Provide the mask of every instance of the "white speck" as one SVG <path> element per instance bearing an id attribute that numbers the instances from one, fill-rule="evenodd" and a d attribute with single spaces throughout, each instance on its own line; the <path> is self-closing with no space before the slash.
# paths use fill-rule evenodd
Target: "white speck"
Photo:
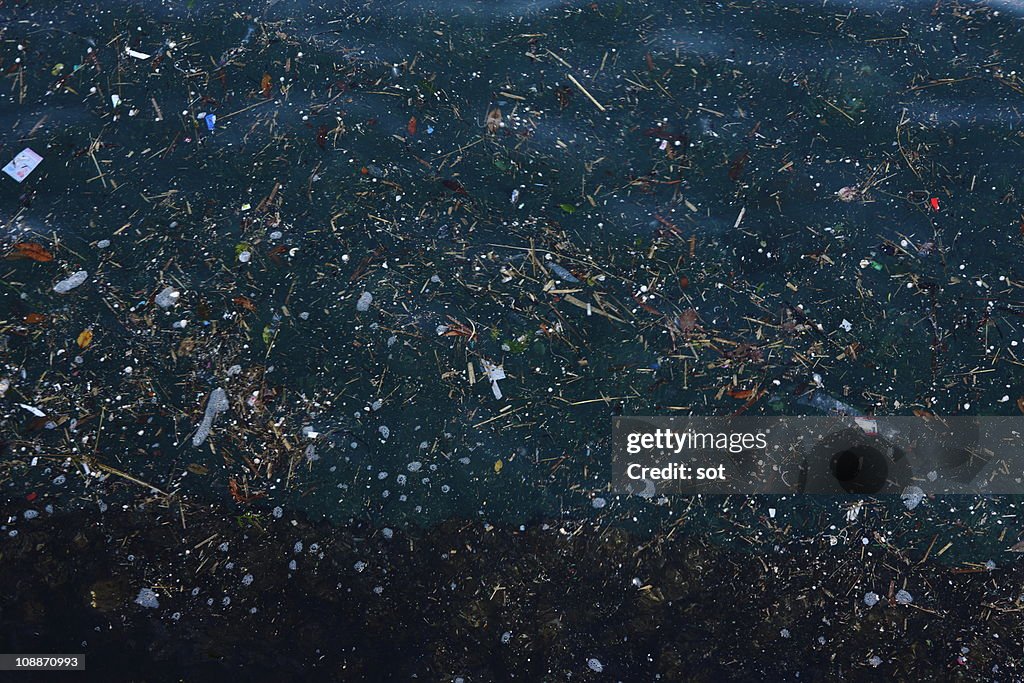
<path id="1" fill-rule="evenodd" d="M 603 664 L 596 658 L 588 658 L 587 663 L 588 667 L 593 671 L 599 673 L 603 672 Z"/>

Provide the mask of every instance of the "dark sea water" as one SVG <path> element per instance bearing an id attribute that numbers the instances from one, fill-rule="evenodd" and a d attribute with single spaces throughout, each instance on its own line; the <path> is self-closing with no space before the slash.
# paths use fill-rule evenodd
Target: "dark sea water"
<path id="1" fill-rule="evenodd" d="M 938 562 L 1002 562 L 1017 537 L 1017 499 L 1007 497 L 929 499 L 910 512 L 896 499 L 786 497 L 642 499 L 609 490 L 611 418 L 618 415 L 816 414 L 807 391 L 877 414 L 1019 415 L 1024 341 L 1024 212 L 1021 194 L 1023 15 L 1017 2 L 358 2 L 108 2 L 93 4 L 0 1 L 0 164 L 28 146 L 45 159 L 22 184 L 0 177 L 0 317 L 2 484 L 7 535 L 31 523 L 24 512 L 105 511 L 143 498 L 177 511 L 229 505 L 239 524 L 291 516 L 427 531 L 450 518 L 523 529 L 551 519 L 584 520 L 657 538 L 682 523 L 686 534 L 745 549 L 781 535 L 811 542 L 893 542 L 920 558 L 937 535 L 956 541 Z M 229 400 L 203 444 L 193 444 L 211 393 L 220 386 Z M 52 286 L 82 269 L 87 282 L 62 296 Z M 496 396 L 483 362 L 504 368 Z M 53 258 L 26 257 L 25 242 Z"/>
<path id="2" fill-rule="evenodd" d="M 807 412 L 792 397 L 809 387 L 878 413 L 1016 414 L 1021 329 L 1018 131 L 1020 20 L 1012 5 L 970 4 L 933 12 L 934 3 L 510 3 L 374 3 L 327 6 L 283 1 L 247 6 L 229 3 L 107 4 L 102 8 L 7 4 L 4 11 L 3 156 L 30 145 L 46 159 L 24 184 L 3 182 L 5 240 L 43 242 L 56 256 L 51 262 L 9 261 L 3 281 L 10 397 L 43 408 L 54 430 L 12 404 L 5 424 L 16 453 L 52 458 L 53 471 L 75 471 L 63 457 L 94 456 L 166 491 L 224 496 L 231 476 L 284 502 L 340 519 L 362 513 L 418 525 L 467 511 L 501 519 L 588 512 L 606 484 L 611 414 L 729 414 L 745 403 L 725 391 L 766 390 L 753 412 Z M 210 390 L 224 385 L 232 404 L 202 448 L 190 444 Z M 501 400 L 482 379 L 481 358 L 505 366 Z M 86 285 L 63 297 L 50 285 L 77 269 L 90 272 Z M 698 333 L 673 340 L 670 323 L 692 309 Z M 758 349 L 754 362 L 729 361 L 725 353 L 745 343 Z M 172 309 L 155 306 L 154 295 L 168 286 L 181 293 Z M 573 284 L 537 264 L 567 267 Z M 95 335 L 85 351 L 75 343 L 84 328 Z M 374 296 L 369 311 L 355 308 L 363 291 Z M 443 335 L 455 322 L 476 336 Z M 600 300 L 618 321 L 593 313 Z M 18 324 L 37 312 L 46 322 Z"/>

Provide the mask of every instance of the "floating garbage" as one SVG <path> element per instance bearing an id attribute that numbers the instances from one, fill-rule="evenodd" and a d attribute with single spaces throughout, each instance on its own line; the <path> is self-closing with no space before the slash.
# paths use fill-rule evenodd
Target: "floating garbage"
<path id="1" fill-rule="evenodd" d="M 223 389 L 218 387 L 212 391 L 208 399 L 203 419 L 192 438 L 193 446 L 198 446 L 205 442 L 209 435 L 213 424 L 214 418 L 219 414 L 228 409 L 230 405 L 226 393 Z"/>
<path id="2" fill-rule="evenodd" d="M 177 303 L 180 296 L 180 292 L 171 286 L 166 287 L 157 294 L 154 300 L 157 306 L 165 309 L 173 307 Z"/>
<path id="3" fill-rule="evenodd" d="M 913 510 L 925 499 L 925 493 L 920 487 L 911 485 L 906 487 L 901 494 L 902 501 L 907 510 Z"/>
<path id="4" fill-rule="evenodd" d="M 363 312 L 368 311 L 372 303 L 373 299 L 372 294 L 368 292 L 363 292 L 359 298 L 357 302 L 356 307 L 357 311 Z"/>
<path id="5" fill-rule="evenodd" d="M 135 599 L 134 603 L 148 609 L 157 609 L 160 605 L 157 594 L 152 588 L 142 588 Z"/>
<path id="6" fill-rule="evenodd" d="M 88 278 L 88 272 L 83 270 L 74 273 L 65 279 L 60 281 L 53 286 L 53 291 L 60 294 L 64 294 L 69 292 L 82 285 Z"/>
<path id="7" fill-rule="evenodd" d="M 565 282 L 573 284 L 577 284 L 581 281 L 566 269 L 557 263 L 552 261 L 547 264 L 548 268 L 560 279 Z"/>
<path id="8" fill-rule="evenodd" d="M 26 147 L 13 158 L 3 169 L 5 173 L 20 184 L 41 162 L 43 158 L 30 148 Z"/>

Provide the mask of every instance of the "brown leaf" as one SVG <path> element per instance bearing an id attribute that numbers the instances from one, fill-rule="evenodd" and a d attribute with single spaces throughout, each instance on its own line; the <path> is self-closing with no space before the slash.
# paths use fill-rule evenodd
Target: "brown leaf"
<path id="1" fill-rule="evenodd" d="M 232 300 L 235 304 L 251 312 L 256 312 L 256 307 L 254 302 L 246 297 L 242 296 L 235 296 Z"/>
<path id="2" fill-rule="evenodd" d="M 755 391 L 750 389 L 734 389 L 727 390 L 727 394 L 731 397 L 736 399 L 745 400 L 749 399 L 755 395 Z"/>
<path id="3" fill-rule="evenodd" d="M 43 314 L 33 312 L 26 315 L 23 319 L 25 323 L 32 324 L 41 323 L 46 321 L 48 317 Z"/>
<path id="4" fill-rule="evenodd" d="M 1020 397 L 1016 400 L 1016 404 L 1021 413 L 1024 413 L 1024 397 Z"/>
<path id="5" fill-rule="evenodd" d="M 412 137 L 416 135 L 417 127 L 417 120 L 415 116 L 414 116 L 409 119 L 407 126 L 407 131 L 409 136 Z"/>
<path id="6" fill-rule="evenodd" d="M 271 98 L 272 90 L 272 79 L 269 73 L 264 73 L 264 74 L 261 80 L 261 91 L 264 97 Z"/>
<path id="7" fill-rule="evenodd" d="M 91 329 L 85 329 L 78 335 L 77 339 L 77 343 L 79 347 L 84 349 L 90 345 L 93 339 L 93 333 Z"/>
<path id="8" fill-rule="evenodd" d="M 692 333 L 698 326 L 698 314 L 693 308 L 683 311 L 678 318 L 678 326 L 681 331 L 685 333 Z"/>
<path id="9" fill-rule="evenodd" d="M 1008 550 L 1011 552 L 1017 552 L 1019 553 L 1024 552 L 1024 541 L 1020 541 L 1012 546 Z"/>
<path id="10" fill-rule="evenodd" d="M 734 181 L 738 181 L 742 175 L 748 158 L 748 153 L 745 151 L 733 158 L 728 174 L 729 178 Z"/>
<path id="11" fill-rule="evenodd" d="M 248 503 L 266 496 L 265 492 L 259 492 L 252 495 L 245 495 L 242 493 L 242 489 L 235 478 L 229 478 L 229 491 L 233 499 L 239 503 Z"/>
<path id="12" fill-rule="evenodd" d="M 502 113 L 500 108 L 496 107 L 489 111 L 486 117 L 485 125 L 490 133 L 496 133 L 501 126 L 502 122 Z"/>
<path id="13" fill-rule="evenodd" d="M 28 242 L 21 242 L 13 245 L 9 258 L 26 258 L 38 262 L 48 262 L 53 260 L 52 254 L 39 244 Z"/>

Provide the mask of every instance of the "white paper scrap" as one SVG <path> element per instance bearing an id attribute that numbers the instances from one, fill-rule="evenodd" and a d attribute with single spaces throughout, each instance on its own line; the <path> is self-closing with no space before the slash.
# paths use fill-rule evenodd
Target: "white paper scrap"
<path id="1" fill-rule="evenodd" d="M 20 183 L 39 165 L 43 158 L 31 149 L 26 147 L 13 158 L 2 170 L 16 181 Z"/>

